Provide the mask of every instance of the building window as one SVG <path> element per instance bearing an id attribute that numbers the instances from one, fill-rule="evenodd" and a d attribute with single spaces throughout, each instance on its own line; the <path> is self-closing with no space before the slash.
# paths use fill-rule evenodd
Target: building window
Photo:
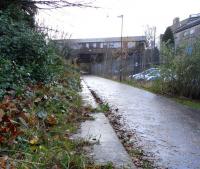
<path id="1" fill-rule="evenodd" d="M 188 31 L 185 31 L 184 33 L 184 37 L 186 37 L 188 35 Z"/>
<path id="2" fill-rule="evenodd" d="M 108 42 L 104 42 L 106 43 L 103 43 L 103 48 L 108 48 L 109 46 Z"/>
<path id="3" fill-rule="evenodd" d="M 86 48 L 89 48 L 89 43 L 86 43 Z"/>
<path id="4" fill-rule="evenodd" d="M 114 43 L 112 42 L 109 43 L 109 48 L 114 48 Z"/>
<path id="5" fill-rule="evenodd" d="M 97 44 L 95 43 L 93 43 L 93 48 L 96 48 L 97 46 Z"/>
<path id="6" fill-rule="evenodd" d="M 128 42 L 128 48 L 132 48 L 135 47 L 135 42 Z"/>
<path id="7" fill-rule="evenodd" d="M 190 31 L 190 35 L 194 34 L 195 33 L 195 29 L 191 29 Z"/>
<path id="8" fill-rule="evenodd" d="M 186 49 L 186 53 L 189 55 L 191 55 L 193 50 L 194 49 L 190 46 L 189 45 Z"/>
<path id="9" fill-rule="evenodd" d="M 96 44 L 96 48 L 100 48 L 100 43 L 98 41 Z"/>
<path id="10" fill-rule="evenodd" d="M 100 43 L 100 48 L 103 48 L 103 43 Z"/>
<path id="11" fill-rule="evenodd" d="M 114 48 L 120 48 L 121 46 L 121 42 L 114 42 Z"/>

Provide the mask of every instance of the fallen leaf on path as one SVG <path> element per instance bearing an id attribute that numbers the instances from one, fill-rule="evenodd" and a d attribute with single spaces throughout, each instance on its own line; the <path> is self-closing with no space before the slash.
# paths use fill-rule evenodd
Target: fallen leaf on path
<path id="1" fill-rule="evenodd" d="M 12 161 L 10 161 L 8 156 L 2 156 L 4 157 L 0 157 L 0 169 L 15 169 L 15 168 Z"/>
<path id="2" fill-rule="evenodd" d="M 57 117 L 56 119 L 55 115 L 51 114 L 53 115 L 48 116 L 46 122 L 48 123 L 46 124 L 52 125 L 56 125 L 57 123 Z"/>
<path id="3" fill-rule="evenodd" d="M 28 120 L 28 124 L 31 126 L 36 126 L 38 123 L 38 119 L 35 115 L 31 115 Z"/>

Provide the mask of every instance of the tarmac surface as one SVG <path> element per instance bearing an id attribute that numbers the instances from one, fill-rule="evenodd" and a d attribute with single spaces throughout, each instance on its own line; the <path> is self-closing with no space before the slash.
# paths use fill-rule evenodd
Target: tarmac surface
<path id="1" fill-rule="evenodd" d="M 138 139 L 137 143 L 146 153 L 154 156 L 155 162 L 158 165 L 164 168 L 183 169 L 200 169 L 200 111 L 194 110 L 180 104 L 179 104 L 172 100 L 137 88 L 106 79 L 94 76 L 84 76 L 83 78 L 89 88 L 96 92 L 97 95 L 112 106 L 118 108 L 120 113 L 125 121 L 125 126 L 136 133 Z"/>
<path id="2" fill-rule="evenodd" d="M 130 157 L 121 143 L 111 125 L 108 120 L 104 114 L 105 113 L 93 113 L 94 120 L 90 120 L 86 121 L 81 124 L 81 127 L 78 133 L 75 137 L 78 138 L 82 138 L 94 144 L 90 150 L 88 151 L 89 155 L 89 157 L 92 157 L 96 164 L 107 164 L 108 162 L 112 162 L 115 167 L 120 169 L 124 168 L 129 169 L 136 169 Z M 82 82 L 82 92 L 81 92 L 83 103 L 88 106 L 92 106 L 93 108 L 97 108 L 97 104 L 94 99 L 91 93 L 83 81 Z"/>

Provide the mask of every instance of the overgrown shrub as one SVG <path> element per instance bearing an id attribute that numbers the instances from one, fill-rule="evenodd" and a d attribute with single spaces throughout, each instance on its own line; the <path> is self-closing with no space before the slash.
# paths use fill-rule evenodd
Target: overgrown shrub
<path id="1" fill-rule="evenodd" d="M 187 46 L 185 46 L 175 51 L 166 46 L 162 47 L 162 52 L 161 52 L 163 64 L 161 67 L 161 77 L 162 77 L 159 83 L 160 83 L 162 92 L 169 93 L 174 95 L 178 95 L 182 96 L 187 97 L 198 99 L 200 98 L 200 41 L 198 40 L 191 46 L 192 48 L 192 52 L 190 53 L 187 52 Z"/>
<path id="2" fill-rule="evenodd" d="M 9 17 L 16 21 L 22 21 L 20 20 L 26 21 L 26 22 L 31 28 L 35 27 L 35 22 L 34 17 L 37 12 L 37 10 L 36 1 L 30 0 L 1 0 L 0 3 L 0 10 L 3 12 L 8 12 L 9 10 Z"/>
<path id="3" fill-rule="evenodd" d="M 48 45 L 45 39 L 45 35 L 34 30 L 26 23 L 26 20 L 23 20 L 23 14 L 19 11 L 15 11 L 21 14 L 20 20 L 18 21 L 14 20 L 10 15 L 10 10 L 6 10 L 8 11 L 1 12 L 0 19 L 0 80 L 0 88 L 2 89 L 15 88 L 15 86 L 20 86 L 24 83 L 44 82 L 52 80 L 53 77 L 57 71 L 59 71 L 58 67 L 61 63 L 60 59 L 55 53 L 53 49 Z"/>

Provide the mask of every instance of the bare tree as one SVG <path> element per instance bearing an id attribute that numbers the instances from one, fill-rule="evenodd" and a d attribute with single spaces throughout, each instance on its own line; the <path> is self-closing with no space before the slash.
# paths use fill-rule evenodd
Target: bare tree
<path id="1" fill-rule="evenodd" d="M 144 32 L 146 37 L 147 43 L 147 47 L 150 49 L 154 49 L 155 47 L 155 45 L 156 41 L 155 43 L 156 39 L 156 28 L 157 27 L 153 26 L 152 27 L 148 25 L 145 27 L 145 31 Z"/>
<path id="2" fill-rule="evenodd" d="M 83 1 L 61 0 L 33 0 L 32 2 L 36 4 L 39 10 L 40 9 L 44 9 L 42 10 L 47 9 L 47 10 L 51 9 L 55 9 L 67 7 L 86 7 L 99 8 L 92 5 L 93 2 L 91 1 L 87 2 Z"/>
<path id="3" fill-rule="evenodd" d="M 27 14 L 31 16 L 32 17 L 34 17 L 37 12 L 38 9 L 48 10 L 53 9 L 55 9 L 67 7 L 80 7 L 99 8 L 92 5 L 93 2 L 91 0 L 89 1 L 84 1 L 66 0 L 0 0 L 0 10 L 6 10 L 8 7 L 13 6 L 23 11 Z"/>
<path id="4" fill-rule="evenodd" d="M 75 0 L 0 0 L 0 11 L 5 11 L 3 10 L 11 9 L 10 11 L 10 15 L 13 19 L 18 20 L 18 13 L 14 12 L 17 10 L 15 9 L 23 11 L 26 16 L 26 20 L 30 27 L 34 28 L 35 26 L 35 15 L 37 14 L 38 10 L 48 10 L 61 8 L 70 7 L 78 7 L 82 8 L 85 7 L 98 8 L 94 6 L 92 6 L 92 1 L 90 0 L 77 1 Z"/>

